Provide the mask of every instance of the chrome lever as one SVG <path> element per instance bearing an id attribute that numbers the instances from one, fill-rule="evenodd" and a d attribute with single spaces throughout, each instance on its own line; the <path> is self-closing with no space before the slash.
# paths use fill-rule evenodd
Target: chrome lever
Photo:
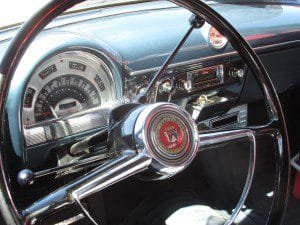
<path id="1" fill-rule="evenodd" d="M 37 178 L 38 178 L 65 171 L 75 168 L 81 168 L 85 166 L 93 164 L 96 166 L 100 163 L 109 158 L 109 154 L 100 154 L 102 155 L 98 155 L 91 157 L 79 160 L 75 162 L 69 163 L 65 165 L 55 167 L 43 170 L 36 172 L 31 171 L 33 170 L 28 169 L 24 169 L 20 171 L 19 172 L 17 178 L 18 183 L 22 186 L 28 186 L 33 184 Z"/>

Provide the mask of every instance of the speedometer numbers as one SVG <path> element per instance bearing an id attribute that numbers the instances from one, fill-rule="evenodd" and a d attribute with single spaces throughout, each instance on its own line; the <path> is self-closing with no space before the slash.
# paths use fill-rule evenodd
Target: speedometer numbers
<path id="1" fill-rule="evenodd" d="M 28 87 L 25 94 L 24 101 L 24 102 L 23 106 L 26 108 L 30 108 L 32 107 L 32 103 L 35 92 L 36 92 L 35 89 L 34 89 L 30 87 Z"/>
<path id="2" fill-rule="evenodd" d="M 39 74 L 40 78 L 43 79 L 47 78 L 48 76 L 57 71 L 56 65 L 54 64 L 50 66 L 49 66 L 41 71 Z"/>

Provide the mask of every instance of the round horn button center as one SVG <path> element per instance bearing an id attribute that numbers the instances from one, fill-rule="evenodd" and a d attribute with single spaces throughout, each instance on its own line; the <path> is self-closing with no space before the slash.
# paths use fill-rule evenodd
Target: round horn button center
<path id="1" fill-rule="evenodd" d="M 184 151 L 186 149 L 188 142 L 189 137 L 188 136 L 188 132 L 186 127 L 184 123 L 178 118 L 170 115 L 171 116 L 165 116 L 162 118 L 158 118 L 160 119 L 157 124 L 155 123 L 154 122 L 154 126 L 156 126 L 156 130 L 153 126 L 153 128 L 155 131 L 155 138 L 153 141 L 157 144 L 159 148 L 167 154 L 174 155 L 178 155 Z"/>
<path id="2" fill-rule="evenodd" d="M 172 103 L 156 103 L 142 106 L 141 111 L 138 115 L 135 123 L 134 132 L 135 142 L 137 150 L 147 155 L 152 158 L 152 162 L 151 167 L 160 175 L 170 176 L 186 168 L 192 161 L 196 155 L 198 150 L 198 132 L 197 127 L 190 114 L 184 109 L 179 106 Z"/>

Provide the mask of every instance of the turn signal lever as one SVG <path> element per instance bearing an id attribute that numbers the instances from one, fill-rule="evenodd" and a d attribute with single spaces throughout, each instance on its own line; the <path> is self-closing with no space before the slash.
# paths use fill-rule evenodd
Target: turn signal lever
<path id="1" fill-rule="evenodd" d="M 109 159 L 109 155 L 107 154 L 100 154 L 102 155 L 98 155 L 84 159 L 71 163 L 61 166 L 54 167 L 49 169 L 41 170 L 43 171 L 33 172 L 32 170 L 28 169 L 24 169 L 19 172 L 17 176 L 17 180 L 20 185 L 23 186 L 28 186 L 33 184 L 37 178 L 50 175 L 69 170 L 81 168 L 92 165 L 98 165 L 104 161 L 105 160 Z"/>

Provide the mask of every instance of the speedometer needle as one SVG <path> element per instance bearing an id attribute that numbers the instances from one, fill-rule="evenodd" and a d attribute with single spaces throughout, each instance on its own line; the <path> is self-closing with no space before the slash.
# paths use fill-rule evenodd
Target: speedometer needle
<path id="1" fill-rule="evenodd" d="M 50 104 L 49 106 L 53 116 L 57 119 L 58 117 L 54 109 Z"/>

